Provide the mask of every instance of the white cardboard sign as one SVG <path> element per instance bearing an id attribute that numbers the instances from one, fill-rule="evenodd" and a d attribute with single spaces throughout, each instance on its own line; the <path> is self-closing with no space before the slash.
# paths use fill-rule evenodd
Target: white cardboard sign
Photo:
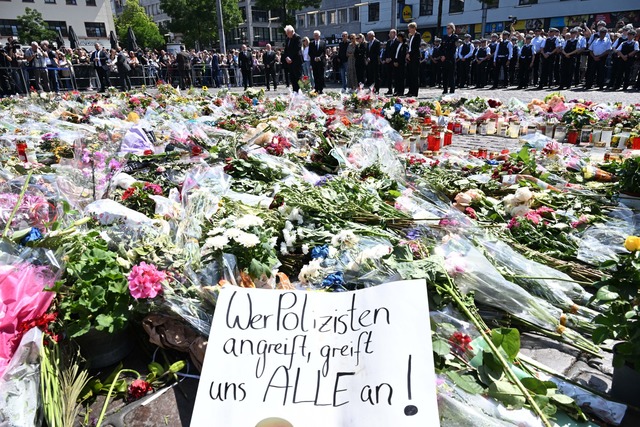
<path id="1" fill-rule="evenodd" d="M 228 286 L 220 292 L 213 321 L 191 423 L 192 427 L 217 426 L 244 427 L 317 427 L 439 426 L 427 294 L 424 280 L 394 282 L 353 292 L 336 293 L 250 289 Z"/>

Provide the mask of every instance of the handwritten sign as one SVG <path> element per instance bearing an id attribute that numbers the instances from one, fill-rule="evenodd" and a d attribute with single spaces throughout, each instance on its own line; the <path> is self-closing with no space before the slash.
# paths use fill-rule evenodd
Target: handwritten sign
<path id="1" fill-rule="evenodd" d="M 191 427 L 210 426 L 287 427 L 342 426 L 356 427 L 395 426 L 439 426 L 426 287 L 423 280 L 395 282 L 353 292 L 336 293 L 250 289 L 228 286 L 221 291 L 214 317 L 191 423 Z"/>

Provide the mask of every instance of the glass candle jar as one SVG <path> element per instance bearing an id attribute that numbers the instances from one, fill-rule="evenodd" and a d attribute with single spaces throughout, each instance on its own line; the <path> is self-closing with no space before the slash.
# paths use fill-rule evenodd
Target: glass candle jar
<path id="1" fill-rule="evenodd" d="M 612 140 L 613 132 L 613 128 L 609 127 L 605 127 L 604 129 L 603 127 L 600 136 L 600 141 L 605 143 L 606 144 L 610 144 Z"/>
<path id="2" fill-rule="evenodd" d="M 509 137 L 514 139 L 519 137 L 520 131 L 520 125 L 517 121 L 513 121 L 509 123 Z"/>

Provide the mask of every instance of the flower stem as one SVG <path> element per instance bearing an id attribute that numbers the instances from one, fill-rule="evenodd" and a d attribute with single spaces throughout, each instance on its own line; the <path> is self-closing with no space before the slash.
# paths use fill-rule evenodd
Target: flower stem
<path id="1" fill-rule="evenodd" d="M 17 201 L 7 221 L 2 237 L 5 238 L 7 235 L 14 217 L 18 210 L 21 204 L 29 184 L 33 171 L 29 171 L 22 188 Z"/>
<path id="2" fill-rule="evenodd" d="M 477 318 L 471 311 L 460 297 L 450 277 L 447 276 L 448 285 L 445 288 L 460 309 L 474 325 L 478 330 L 490 349 L 503 367 L 506 374 L 509 378 L 518 388 L 522 393 L 534 412 L 541 420 L 545 427 L 551 427 L 551 424 L 531 395 L 512 370 L 507 361 L 492 341 L 487 331 L 487 327 L 482 320 Z"/>
<path id="3" fill-rule="evenodd" d="M 136 371 L 131 369 L 121 369 L 117 374 L 114 379 L 110 387 L 101 411 L 97 422 L 95 427 L 100 427 L 104 417 L 112 394 L 118 379 L 122 373 L 132 373 L 136 375 L 138 380 L 140 378 L 140 374 Z"/>

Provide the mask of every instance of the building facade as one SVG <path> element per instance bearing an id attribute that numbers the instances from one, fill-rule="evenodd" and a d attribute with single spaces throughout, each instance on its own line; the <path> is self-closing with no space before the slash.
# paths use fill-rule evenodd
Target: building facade
<path id="1" fill-rule="evenodd" d="M 239 7 L 244 21 L 238 26 L 240 27 L 225 31 L 227 48 L 239 48 L 243 43 L 250 47 L 264 47 L 268 42 L 275 46 L 282 46 L 284 42 L 284 33 L 282 27 L 282 10 L 263 10 L 257 7 L 255 0 L 239 0 Z"/>
<path id="2" fill-rule="evenodd" d="M 110 31 L 115 30 L 114 22 L 110 2 L 106 0 L 0 0 L 0 37 L 18 36 L 18 24 L 17 17 L 23 15 L 27 7 L 38 10 L 42 15 L 44 20 L 53 31 L 60 29 L 62 35 L 66 38 L 65 45 L 69 47 L 68 38 L 68 30 L 71 25 L 79 40 L 81 46 L 93 49 L 93 45 L 97 42 L 108 45 Z M 28 45 L 32 40 L 20 40 L 21 45 Z"/>
<path id="3" fill-rule="evenodd" d="M 494 0 L 486 9 L 486 27 L 482 29 L 483 4 L 477 0 L 442 0 L 441 29 L 449 22 L 455 23 L 460 34 L 468 33 L 475 37 L 509 28 L 513 18 L 517 18 L 514 28 L 519 31 L 524 29 L 572 26 L 585 22 L 589 25 L 596 20 L 604 20 L 612 28 L 619 19 L 640 25 L 640 2 L 636 0 L 618 0 L 610 2 L 604 2 L 600 0 Z M 438 22 L 438 0 L 409 0 L 396 2 L 395 0 L 365 1 L 359 3 L 347 2 L 343 0 L 323 0 L 320 9 L 306 9 L 296 13 L 296 29 L 300 34 L 309 35 L 317 28 L 330 42 L 343 31 L 364 33 L 374 30 L 380 39 L 385 40 L 390 28 L 398 28 L 406 31 L 408 22 L 416 22 L 424 40 L 429 41 L 437 33 L 436 29 Z"/>

